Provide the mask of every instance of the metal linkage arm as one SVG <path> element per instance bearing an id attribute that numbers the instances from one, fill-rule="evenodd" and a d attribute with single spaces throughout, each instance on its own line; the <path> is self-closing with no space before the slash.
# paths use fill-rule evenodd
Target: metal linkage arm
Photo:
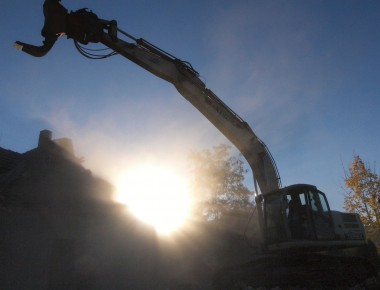
<path id="1" fill-rule="evenodd" d="M 79 43 L 85 45 L 91 42 L 95 43 L 100 42 L 114 51 L 102 57 L 106 57 L 119 54 L 130 60 L 156 76 L 173 84 L 179 92 L 185 98 L 206 117 L 209 121 L 233 143 L 244 156 L 252 169 L 254 178 L 257 182 L 262 193 L 266 193 L 281 187 L 279 175 L 274 161 L 266 146 L 255 134 L 246 122 L 234 112 L 210 90 L 206 86 L 200 79 L 199 75 L 189 63 L 181 60 L 166 52 L 143 39 L 138 39 L 118 28 L 115 20 L 109 21 L 101 19 L 91 11 L 83 9 L 68 13 L 66 9 L 61 5 L 59 0 L 46 0 L 44 4 L 45 24 L 41 34 L 45 37 L 44 45 L 40 47 L 33 46 L 19 42 L 15 43 L 15 47 L 35 56 L 41 56 L 47 53 L 54 44 L 59 34 L 66 34 L 68 38 L 73 38 L 77 48 L 84 54 Z M 124 35 L 128 41 L 119 38 L 118 34 Z"/>

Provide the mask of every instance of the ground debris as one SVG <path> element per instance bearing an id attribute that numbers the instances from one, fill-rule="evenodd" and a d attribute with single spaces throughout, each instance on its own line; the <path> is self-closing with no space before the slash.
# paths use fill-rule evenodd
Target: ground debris
<path id="1" fill-rule="evenodd" d="M 290 287 L 282 286 L 283 287 L 278 286 L 267 288 L 269 287 L 257 287 L 255 288 L 244 283 L 239 283 L 235 284 L 231 290 L 325 290 L 329 289 L 334 290 L 375 290 L 380 289 L 380 271 L 379 274 L 351 287 L 342 286 L 338 286 L 338 285 L 333 288 L 329 287 L 317 286 L 313 287 L 313 286 L 309 287 L 297 286 L 288 286 Z"/>

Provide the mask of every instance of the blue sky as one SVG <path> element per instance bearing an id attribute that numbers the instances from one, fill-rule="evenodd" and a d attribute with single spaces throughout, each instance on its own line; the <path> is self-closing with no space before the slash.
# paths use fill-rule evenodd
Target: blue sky
<path id="1" fill-rule="evenodd" d="M 201 75 L 207 86 L 249 123 L 258 136 L 267 144 L 277 163 L 283 184 L 304 183 L 314 184 L 327 193 L 332 208 L 341 209 L 343 202 L 343 166 L 347 167 L 356 153 L 372 165 L 380 160 L 379 144 L 380 140 L 380 1 L 181 1 L 110 1 L 68 0 L 61 3 L 71 11 L 87 6 L 103 19 L 116 19 L 120 28 L 137 37 L 142 37 L 181 59 L 189 61 Z M 0 66 L 0 146 L 22 153 L 36 147 L 39 131 L 46 128 L 52 130 L 55 138 L 68 137 L 73 139 L 77 155 L 86 157 L 85 166 L 108 178 L 128 164 L 151 159 L 185 169 L 189 151 L 202 149 L 228 142 L 211 124 L 176 92 L 173 86 L 157 78 L 120 56 L 104 60 L 92 61 L 81 56 L 74 47 L 72 40 L 60 39 L 50 53 L 42 58 L 35 58 L 12 49 L 15 40 L 36 44 L 43 42 L 40 33 L 43 24 L 42 1 L 32 0 L 6 1 L 2 2 L 0 22 L 1 49 Z"/>

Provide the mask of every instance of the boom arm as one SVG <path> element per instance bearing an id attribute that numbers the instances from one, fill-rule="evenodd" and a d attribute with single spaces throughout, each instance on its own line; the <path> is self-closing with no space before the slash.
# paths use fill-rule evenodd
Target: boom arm
<path id="1" fill-rule="evenodd" d="M 102 37 L 101 42 L 115 51 L 129 59 L 155 75 L 173 84 L 182 96 L 184 97 L 196 108 L 220 131 L 234 144 L 247 160 L 259 185 L 261 192 L 264 193 L 280 188 L 279 177 L 274 161 L 265 145 L 254 133 L 247 123 L 218 98 L 199 78 L 197 73 L 190 65 L 163 52 L 141 39 L 132 38 L 136 43 L 130 43 L 118 38 L 117 39 L 104 33 Z"/>
<path id="2" fill-rule="evenodd" d="M 100 42 L 155 75 L 173 84 L 179 92 L 183 96 L 206 117 L 209 121 L 233 143 L 243 155 L 251 167 L 253 175 L 259 186 L 261 193 L 266 193 L 280 188 L 280 178 L 274 160 L 264 143 L 257 137 L 248 124 L 219 99 L 199 78 L 198 74 L 189 63 L 180 60 L 142 39 L 137 39 L 117 27 L 116 21 L 108 21 L 100 19 L 93 13 L 84 9 L 72 12 L 65 17 L 54 18 L 54 11 L 64 11 L 58 0 L 46 0 L 44 6 L 44 14 L 58 22 L 49 25 L 45 19 L 44 32 L 49 31 L 49 40 L 60 34 L 65 33 L 68 38 L 73 38 L 76 44 L 80 43 L 85 44 L 92 42 Z M 42 48 L 16 41 L 15 47 L 35 56 L 42 56 L 35 52 Z M 48 52 L 52 45 L 46 48 L 46 35 L 42 34 L 45 38 L 44 54 Z M 119 38 L 118 33 L 127 37 L 130 42 Z M 47 4 L 50 4 L 51 10 L 45 12 Z"/>

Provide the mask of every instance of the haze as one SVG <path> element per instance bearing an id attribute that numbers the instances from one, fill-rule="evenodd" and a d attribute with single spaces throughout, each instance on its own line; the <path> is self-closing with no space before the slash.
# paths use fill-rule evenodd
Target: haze
<path id="1" fill-rule="evenodd" d="M 200 72 L 208 87 L 248 122 L 258 135 L 267 145 L 275 158 L 284 185 L 302 182 L 314 184 L 327 193 L 332 208 L 340 209 L 343 203 L 343 166 L 348 166 L 354 152 L 369 162 L 380 160 L 378 147 L 379 139 L 380 40 L 379 23 L 380 2 L 376 1 L 155 1 L 101 1 L 67 1 L 62 3 L 71 10 L 88 7 L 104 19 L 117 19 L 119 27 L 137 37 L 142 37 L 181 59 L 189 61 Z M 186 168 L 188 150 L 208 148 L 228 141 L 168 84 L 119 56 L 100 61 L 91 61 L 82 57 L 75 49 L 71 40 L 61 39 L 45 58 L 32 58 L 13 49 L 13 42 L 17 40 L 37 44 L 41 43 L 40 31 L 43 23 L 42 1 L 22 1 L 4 3 L 0 20 L 2 47 L 0 87 L 0 146 L 21 152 L 35 148 L 35 137 L 41 129 L 50 128 L 58 137 L 67 136 L 75 140 L 76 154 L 85 157 L 86 167 L 109 179 L 129 165 L 149 159 L 180 169 Z M 252 189 L 250 173 L 246 180 Z"/>

